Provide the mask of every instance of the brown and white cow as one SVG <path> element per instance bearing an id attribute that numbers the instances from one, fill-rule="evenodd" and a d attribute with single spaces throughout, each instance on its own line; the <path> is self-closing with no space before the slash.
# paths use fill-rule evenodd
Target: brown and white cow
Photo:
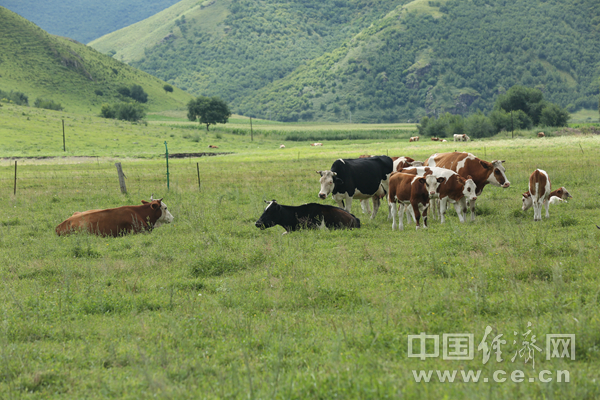
<path id="1" fill-rule="evenodd" d="M 431 141 L 438 141 L 441 140 L 437 137 L 431 137 Z"/>
<path id="2" fill-rule="evenodd" d="M 393 163 L 393 171 L 398 172 L 405 168 L 421 166 L 423 165 L 423 161 L 417 161 L 410 157 L 403 156 L 401 157 L 392 157 Z"/>
<path id="3" fill-rule="evenodd" d="M 476 185 L 470 176 L 465 179 L 453 171 L 445 168 L 433 167 L 414 167 L 402 170 L 403 173 L 420 176 L 434 175 L 437 178 L 444 178 L 445 180 L 440 184 L 438 192 L 440 219 L 443 224 L 445 221 L 445 215 L 448 201 L 453 203 L 458 216 L 461 223 L 465 222 L 467 209 L 467 202 L 474 201 L 477 199 L 476 190 Z M 432 199 L 432 209 L 437 199 Z"/>
<path id="4" fill-rule="evenodd" d="M 543 132 L 538 132 L 537 135 L 538 138 L 545 137 L 545 133 Z"/>
<path id="5" fill-rule="evenodd" d="M 529 191 L 524 193 L 522 198 L 523 202 L 522 210 L 525 211 L 533 205 L 534 211 L 534 221 L 541 221 L 542 217 L 542 206 L 544 206 L 546 211 L 546 218 L 549 218 L 549 204 L 551 203 L 551 199 L 555 198 L 560 200 L 552 200 L 554 202 L 567 199 L 572 197 L 566 189 L 563 187 L 551 192 L 551 184 L 547 172 L 537 168 L 531 175 L 529 181 Z"/>
<path id="6" fill-rule="evenodd" d="M 491 162 L 482 160 L 470 153 L 462 152 L 452 152 L 450 153 L 441 153 L 432 155 L 425 161 L 424 165 L 432 167 L 435 166 L 452 170 L 456 172 L 462 177 L 467 179 L 470 175 L 477 187 L 476 195 L 480 196 L 484 187 L 488 184 L 505 188 L 510 187 L 510 183 L 505 175 L 504 160 L 495 160 Z M 475 206 L 475 200 L 470 201 L 471 217 L 472 222 L 475 218 L 474 210 Z"/>
<path id="7" fill-rule="evenodd" d="M 409 142 L 414 142 L 419 141 L 419 136 L 414 136 L 416 137 L 410 137 Z"/>
<path id="8" fill-rule="evenodd" d="M 423 213 L 424 228 L 427 228 L 427 214 L 430 198 L 435 197 L 439 188 L 440 183 L 446 178 L 437 178 L 432 175 L 423 177 L 397 172 L 393 172 L 389 179 L 389 185 L 388 200 L 391 206 L 391 212 L 393 220 L 392 229 L 404 230 L 403 218 L 405 207 L 409 207 L 409 211 L 416 223 L 416 229 L 419 229 L 419 224 L 421 213 Z M 398 212 L 400 216 L 398 225 Z"/>
<path id="9" fill-rule="evenodd" d="M 101 236 L 118 236 L 129 233 L 136 233 L 144 231 L 150 231 L 154 228 L 164 224 L 172 222 L 173 218 L 166 205 L 160 198 L 149 202 L 142 200 L 143 205 L 125 206 L 109 209 L 100 209 L 81 212 L 76 212 L 70 217 L 56 227 L 56 232 L 58 236 L 70 234 L 75 231 L 84 231 Z"/>
<path id="10" fill-rule="evenodd" d="M 310 146 L 314 146 L 318 147 L 319 146 L 323 146 L 323 143 L 311 143 Z"/>

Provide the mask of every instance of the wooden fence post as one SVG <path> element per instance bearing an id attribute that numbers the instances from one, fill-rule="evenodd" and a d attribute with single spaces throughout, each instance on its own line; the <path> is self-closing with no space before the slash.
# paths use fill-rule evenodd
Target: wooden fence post
<path id="1" fill-rule="evenodd" d="M 15 166 L 14 183 L 14 195 L 16 195 L 16 191 L 17 177 L 17 160 L 15 160 Z"/>
<path id="2" fill-rule="evenodd" d="M 126 186 L 125 183 L 125 176 L 122 170 L 122 167 L 120 162 L 116 163 L 115 164 L 116 168 L 117 168 L 119 180 L 120 189 L 123 194 L 126 194 L 127 192 Z"/>
<path id="3" fill-rule="evenodd" d="M 197 172 L 198 176 L 199 192 L 201 189 L 201 184 L 199 170 L 199 164 L 197 161 Z"/>

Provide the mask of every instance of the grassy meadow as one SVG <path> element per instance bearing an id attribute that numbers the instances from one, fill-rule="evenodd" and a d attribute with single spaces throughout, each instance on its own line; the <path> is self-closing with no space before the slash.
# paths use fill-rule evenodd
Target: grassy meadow
<path id="1" fill-rule="evenodd" d="M 277 135 L 239 135 L 218 127 L 210 133 L 168 120 L 134 124 L 5 105 L 0 110 L 0 273 L 2 282 L 0 324 L 0 398 L 58 399 L 62 398 L 265 399 L 397 398 L 418 399 L 594 399 L 600 397 L 600 277 L 600 240 L 599 137 L 590 135 L 534 138 L 534 132 L 465 143 L 407 142 L 413 131 L 400 129 L 389 138 L 324 142 L 324 147 L 310 147 L 306 141 L 283 141 Z M 478 202 L 476 221 L 461 224 L 451 209 L 444 225 L 431 220 L 429 229 L 393 231 L 383 208 L 373 221 L 354 207 L 363 227 L 350 231 L 301 231 L 283 236 L 281 226 L 261 231 L 254 226 L 268 199 L 291 205 L 318 201 L 318 170 L 329 168 L 335 159 L 366 154 L 406 155 L 422 160 L 433 153 L 458 149 L 472 152 L 485 160 L 503 159 L 511 188 L 486 187 Z M 102 238 L 81 234 L 58 238 L 53 228 L 75 211 L 140 203 L 152 195 L 164 198 L 176 220 L 149 233 L 116 238 Z M 472 361 L 408 358 L 408 335 L 435 334 L 473 333 L 476 349 Z M 533 210 L 521 211 L 521 193 L 527 190 L 528 175 L 536 168 L 546 169 L 555 187 L 565 186 L 574 197 L 566 204 L 550 206 L 550 218 L 534 223 Z M 480 371 L 490 382 L 415 382 L 412 370 Z M 546 358 L 547 334 L 576 334 L 576 359 Z M 486 341 L 503 334 L 502 361 L 483 362 L 478 346 L 488 325 L 494 328 Z M 164 141 L 168 141 L 169 153 L 206 151 L 209 143 L 234 154 L 169 160 L 169 187 L 167 191 Z M 517 354 L 528 329 L 536 336 L 535 367 Z M 114 162 L 122 162 L 129 194 L 120 194 Z M 538 378 L 540 370 L 549 370 L 553 381 L 543 384 Z M 570 383 L 557 382 L 557 370 L 569 371 Z M 507 382 L 492 382 L 493 372 L 505 370 Z M 62 152 L 62 118 L 67 130 L 67 152 Z M 524 382 L 510 382 L 512 372 L 524 372 Z M 17 190 L 14 196 L 14 159 L 18 156 Z"/>

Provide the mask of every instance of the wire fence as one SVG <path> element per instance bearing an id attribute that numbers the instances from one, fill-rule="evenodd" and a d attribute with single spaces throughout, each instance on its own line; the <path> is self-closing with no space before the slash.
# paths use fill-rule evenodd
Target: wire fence
<path id="1" fill-rule="evenodd" d="M 120 161 L 125 177 L 125 184 L 128 193 L 141 193 L 147 197 L 152 193 L 163 193 L 170 189 L 199 191 L 201 168 L 197 163 L 198 159 L 169 160 L 169 189 L 167 186 L 167 170 L 165 162 L 151 161 L 140 161 L 87 159 L 83 161 L 60 164 L 55 161 L 45 161 L 42 165 L 40 161 L 22 160 L 2 160 L 0 167 L 0 196 L 12 195 L 21 196 L 26 196 L 38 194 L 54 194 L 88 192 L 120 193 L 119 177 L 115 164 Z"/>

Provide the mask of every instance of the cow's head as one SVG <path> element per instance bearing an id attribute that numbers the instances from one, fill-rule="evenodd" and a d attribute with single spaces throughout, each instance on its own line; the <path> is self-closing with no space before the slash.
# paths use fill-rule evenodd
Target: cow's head
<path id="1" fill-rule="evenodd" d="M 529 191 L 526 192 L 522 194 L 522 210 L 525 211 L 531 207 L 532 207 L 533 203 L 533 200 Z"/>
<path id="2" fill-rule="evenodd" d="M 267 205 L 263 213 L 259 219 L 255 222 L 255 226 L 261 229 L 261 230 L 272 227 L 277 225 L 278 218 L 280 211 L 281 206 L 277 204 L 276 199 L 271 201 L 265 201 Z"/>
<path id="3" fill-rule="evenodd" d="M 151 201 L 149 202 L 142 200 L 142 204 L 149 204 L 153 211 L 160 211 L 160 216 L 154 224 L 154 228 L 156 228 L 163 224 L 167 224 L 172 222 L 174 218 L 168 209 L 167 205 L 163 201 L 162 203 L 162 199 L 153 199 L 153 196 L 151 196 Z"/>
<path id="4" fill-rule="evenodd" d="M 320 191 L 318 195 L 320 199 L 326 199 L 329 194 L 332 193 L 336 185 L 343 185 L 343 180 L 337 177 L 337 173 L 330 170 L 325 171 L 317 171 L 317 173 L 321 175 L 320 182 L 321 187 Z"/>
<path id="5" fill-rule="evenodd" d="M 429 198 L 435 198 L 439 197 L 439 185 L 447 179 L 443 177 L 436 178 L 436 177 L 432 175 L 426 175 L 428 176 L 418 178 L 419 182 L 425 185 Z"/>
<path id="6" fill-rule="evenodd" d="M 505 169 L 503 164 L 506 160 L 495 160 L 491 162 L 480 160 L 481 165 L 486 169 L 489 173 L 487 181 L 495 186 L 499 186 L 503 188 L 507 188 L 511 185 L 505 174 Z"/>
<path id="7" fill-rule="evenodd" d="M 467 201 L 474 201 L 477 199 L 476 190 L 476 185 L 470 175 L 468 175 L 463 188 L 463 195 L 466 197 Z"/>
<path id="8" fill-rule="evenodd" d="M 553 191 L 550 196 L 554 196 L 558 197 L 563 200 L 566 200 L 572 197 L 566 188 L 562 187 L 557 190 Z"/>

